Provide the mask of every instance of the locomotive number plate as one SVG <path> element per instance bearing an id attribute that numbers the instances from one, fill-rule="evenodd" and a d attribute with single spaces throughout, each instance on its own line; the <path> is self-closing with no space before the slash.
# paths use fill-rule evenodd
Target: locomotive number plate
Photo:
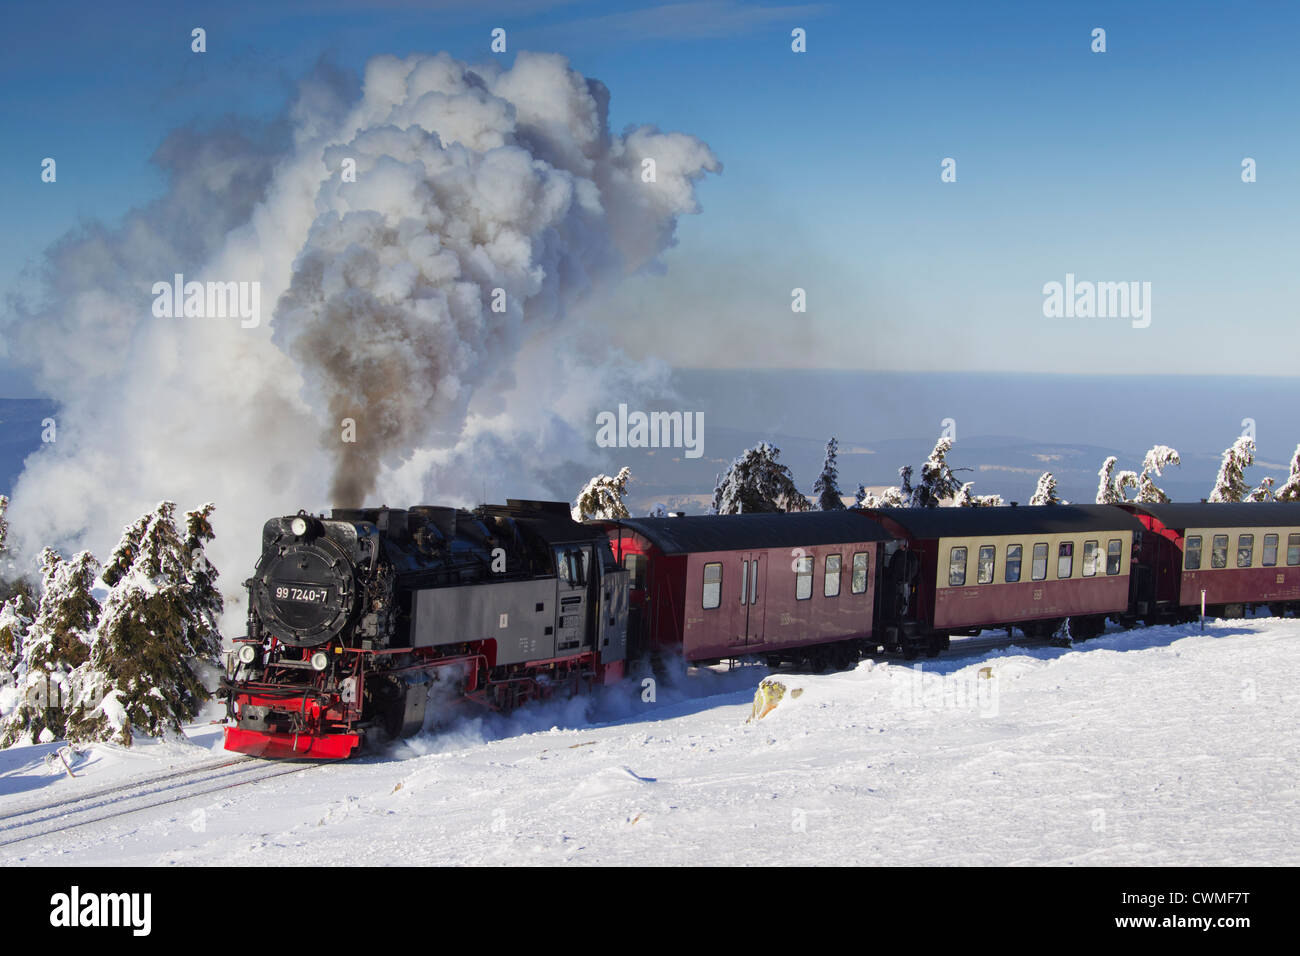
<path id="1" fill-rule="evenodd" d="M 292 601 L 302 603 L 323 604 L 328 603 L 330 596 L 330 588 L 326 586 L 298 584 L 279 584 L 274 587 L 274 599 L 282 601 Z"/>

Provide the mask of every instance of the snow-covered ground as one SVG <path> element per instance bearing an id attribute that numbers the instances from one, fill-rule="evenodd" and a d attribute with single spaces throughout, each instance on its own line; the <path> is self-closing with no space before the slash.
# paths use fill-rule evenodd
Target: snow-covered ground
<path id="1" fill-rule="evenodd" d="M 681 675 L 646 703 L 636 682 L 592 700 L 550 704 L 505 718 L 460 719 L 450 731 L 395 746 L 389 753 L 314 769 L 1 847 L 0 864 L 752 864 L 1294 864 L 1300 861 L 1300 734 L 1300 620 L 1256 619 L 1114 633 L 1072 648 L 1015 648 L 910 664 L 863 662 L 855 671 L 820 675 L 777 674 L 792 691 L 766 719 L 746 724 L 763 667 Z M 53 744 L 0 751 L 0 845 L 7 812 L 167 769 L 211 761 L 220 745 L 216 727 L 201 726 L 184 742 L 95 748 L 71 777 L 45 760 Z"/>

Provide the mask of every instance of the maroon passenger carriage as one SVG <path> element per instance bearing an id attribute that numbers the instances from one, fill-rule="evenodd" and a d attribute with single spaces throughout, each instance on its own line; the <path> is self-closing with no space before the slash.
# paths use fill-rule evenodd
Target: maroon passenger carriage
<path id="1" fill-rule="evenodd" d="M 615 560 L 631 572 L 628 628 L 632 655 L 642 648 L 654 652 L 678 650 L 691 663 L 707 663 L 747 656 L 763 656 L 769 663 L 796 662 L 846 666 L 856 661 L 864 649 L 873 650 L 877 567 L 887 532 L 862 511 L 835 511 L 611 520 L 599 522 L 608 531 Z"/>
<path id="2" fill-rule="evenodd" d="M 1191 619 L 1199 613 L 1203 590 L 1206 611 L 1216 616 L 1239 617 L 1254 607 L 1267 606 L 1275 616 L 1300 610 L 1300 502 L 1253 502 L 1245 503 L 1211 503 L 1125 504 L 1146 529 L 1139 560 L 1150 571 L 1134 592 L 1134 615 L 1149 623 Z"/>
<path id="3" fill-rule="evenodd" d="M 877 637 L 885 648 L 913 659 L 921 649 L 932 656 L 948 646 L 950 635 L 971 635 L 985 628 L 1020 628 L 1027 636 L 1051 636 L 1068 617 L 1072 637 L 1087 638 L 1102 632 L 1107 618 L 1128 614 L 1135 542 L 1141 538 L 1143 525 L 1121 508 L 1103 505 L 1056 505 L 1023 507 L 870 509 L 893 541 L 885 547 Z"/>

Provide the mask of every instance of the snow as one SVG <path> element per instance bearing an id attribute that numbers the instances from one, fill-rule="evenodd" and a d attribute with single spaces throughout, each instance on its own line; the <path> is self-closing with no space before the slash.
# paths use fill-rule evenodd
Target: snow
<path id="1" fill-rule="evenodd" d="M 755 687 L 769 671 L 759 666 L 678 674 L 648 701 L 638 678 L 589 700 L 550 703 L 513 716 L 463 717 L 441 734 L 419 737 L 358 761 L 333 764 L 0 848 L 0 864 L 291 864 L 899 864 L 1248 865 L 1296 863 L 1300 693 L 1292 677 L 1300 664 L 1300 619 L 1256 619 L 1113 632 L 1071 648 L 1008 648 L 914 662 L 864 662 L 852 671 L 812 675 L 781 671 L 775 675 L 792 690 L 766 718 L 748 724 Z M 53 744 L 0 750 L 0 813 L 167 767 L 212 760 L 219 728 L 191 727 L 190 742 L 139 742 L 129 751 L 97 743 L 70 780 L 59 766 L 43 766 Z"/>

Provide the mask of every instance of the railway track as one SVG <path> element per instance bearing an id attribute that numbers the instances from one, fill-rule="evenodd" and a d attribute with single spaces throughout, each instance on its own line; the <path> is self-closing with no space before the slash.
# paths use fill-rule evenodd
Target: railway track
<path id="1" fill-rule="evenodd" d="M 265 781 L 274 778 L 315 768 L 317 763 L 273 763 L 250 757 L 218 758 L 194 767 L 154 775 L 50 802 L 6 810 L 0 814 L 0 847 L 7 846 L 167 805 Z"/>

